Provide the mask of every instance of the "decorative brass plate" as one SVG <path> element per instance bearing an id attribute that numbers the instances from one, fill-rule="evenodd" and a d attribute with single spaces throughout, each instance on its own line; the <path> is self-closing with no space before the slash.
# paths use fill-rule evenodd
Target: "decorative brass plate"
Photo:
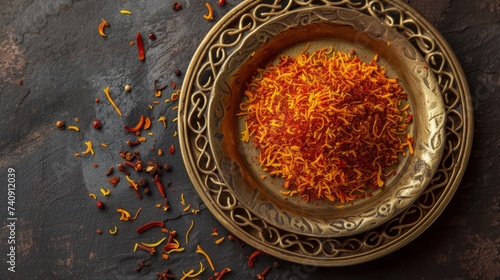
<path id="1" fill-rule="evenodd" d="M 457 188 L 469 156 L 472 139 L 472 113 L 469 92 L 460 66 L 449 47 L 436 30 L 416 12 L 405 4 L 394 1 L 245 1 L 226 15 L 209 33 L 193 58 L 182 89 L 179 112 L 181 148 L 185 164 L 194 186 L 209 209 L 226 228 L 253 246 L 269 254 L 291 261 L 312 265 L 337 266 L 359 263 L 378 258 L 403 246 L 419 235 L 439 216 Z M 340 21 L 334 29 L 341 25 L 347 26 L 374 42 L 365 44 L 367 55 L 372 55 L 370 51 L 379 53 L 403 80 L 403 85 L 412 97 L 410 103 L 417 117 L 417 123 L 412 129 L 418 139 L 417 154 L 400 164 L 401 175 L 371 199 L 349 206 L 344 213 L 327 209 L 333 218 L 321 217 L 317 220 L 302 213 L 288 213 L 291 206 L 269 203 L 255 204 L 255 198 L 268 200 L 271 196 L 247 195 L 254 192 L 234 184 L 242 181 L 224 150 L 219 139 L 238 138 L 220 134 L 217 128 L 222 119 L 229 94 L 218 93 L 222 87 L 228 93 L 230 88 L 221 81 L 227 81 L 225 74 L 245 61 L 248 55 L 246 49 L 258 48 L 277 33 L 263 36 L 261 41 L 252 39 L 268 32 L 270 25 L 283 23 L 283 19 L 287 19 L 285 26 Z M 382 48 L 383 40 L 394 40 L 393 49 Z M 407 189 L 403 186 L 412 186 L 411 191 L 400 196 L 394 194 Z M 409 66 L 399 60 L 411 57 L 414 63 Z M 406 50 L 402 55 L 394 54 L 393 50 Z M 442 119 L 443 107 L 439 104 L 443 104 L 447 119 Z M 444 123 L 446 127 L 446 136 L 440 129 Z M 420 94 L 416 94 L 419 89 L 430 89 Z M 368 213 L 368 219 L 362 219 L 363 213 Z M 265 192 L 266 188 L 260 188 L 258 192 Z M 426 67 L 434 74 L 424 71 Z"/>
<path id="2" fill-rule="evenodd" d="M 334 7 L 322 6 L 297 9 L 268 20 L 246 36 L 226 60 L 218 74 L 209 103 L 208 114 L 208 132 L 209 142 L 219 173 L 234 197 L 244 207 L 268 223 L 292 233 L 326 237 L 335 237 L 351 235 L 371 229 L 387 221 L 413 203 L 429 183 L 440 161 L 444 144 L 444 124 L 445 118 L 443 101 L 434 76 L 424 60 L 404 37 L 378 19 L 353 10 Z M 371 197 L 355 200 L 350 203 L 323 203 L 324 201 L 304 203 L 299 197 L 286 198 L 278 192 L 283 184 L 283 179 L 268 177 L 263 181 L 259 176 L 265 173 L 254 158 L 258 157 L 252 144 L 243 144 L 239 136 L 245 125 L 243 119 L 236 116 L 245 86 L 258 67 L 263 67 L 285 52 L 290 53 L 299 52 L 307 48 L 311 51 L 324 47 L 347 52 L 355 49 L 357 56 L 370 62 L 375 55 L 380 56 L 379 63 L 386 68 L 388 77 L 398 77 L 409 97 L 409 102 L 415 119 L 409 129 L 414 139 L 415 153 L 402 158 L 396 168 L 396 176 L 389 177 L 385 186 L 371 193 Z"/>

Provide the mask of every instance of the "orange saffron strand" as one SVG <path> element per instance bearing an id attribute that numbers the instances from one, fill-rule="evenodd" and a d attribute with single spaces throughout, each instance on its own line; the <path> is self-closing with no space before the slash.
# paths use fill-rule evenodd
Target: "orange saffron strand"
<path id="1" fill-rule="evenodd" d="M 258 159 L 263 169 L 273 175 L 281 176 L 285 181 L 283 193 L 296 195 L 306 201 L 325 199 L 345 203 L 367 195 L 366 188 L 376 189 L 382 187 L 385 182 L 384 169 L 397 163 L 399 155 L 404 156 L 403 143 L 413 153 L 411 143 L 405 139 L 407 126 L 402 114 L 410 109 L 406 94 L 397 79 L 385 77 L 385 69 L 374 60 L 369 63 L 365 63 L 355 56 L 342 52 L 335 52 L 331 49 L 320 49 L 308 54 L 307 48 L 295 57 L 281 56 L 277 62 L 259 70 L 247 84 L 244 100 L 240 104 L 237 115 L 245 119 L 245 127 L 242 133 L 241 141 L 253 143 L 260 152 Z"/>

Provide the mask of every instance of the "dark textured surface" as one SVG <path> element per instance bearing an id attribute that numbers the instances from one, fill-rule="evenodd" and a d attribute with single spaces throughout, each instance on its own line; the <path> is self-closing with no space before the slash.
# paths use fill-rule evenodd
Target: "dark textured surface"
<path id="1" fill-rule="evenodd" d="M 174 82 L 181 84 L 183 80 L 172 73 L 177 68 L 185 72 L 191 57 L 205 35 L 215 23 L 203 19 L 206 9 L 203 2 L 184 0 L 182 11 L 174 12 L 168 0 L 130 1 L 13 0 L 4 1 L 0 15 L 0 102 L 2 113 L 0 117 L 0 176 L 2 181 L 1 204 L 2 265 L 0 274 L 8 279 L 131 279 L 136 278 L 155 279 L 157 271 L 170 267 L 177 280 L 188 269 L 197 269 L 202 256 L 194 252 L 198 243 L 211 255 L 218 271 L 227 266 L 233 270 L 223 279 L 256 279 L 255 275 L 276 260 L 271 257 L 260 257 L 254 268 L 247 268 L 246 259 L 254 250 L 248 246 L 241 248 L 227 240 L 217 246 L 210 232 L 217 227 L 221 237 L 228 234 L 204 207 L 191 185 L 178 150 L 171 156 L 167 151 L 171 144 L 177 145 L 178 139 L 172 136 L 176 126 L 171 121 L 175 116 L 172 105 L 162 102 L 173 90 L 168 88 L 151 111 L 148 107 L 155 98 L 152 88 L 155 78 L 161 84 Z M 449 205 L 433 225 L 414 241 L 388 256 L 365 264 L 341 268 L 317 268 L 282 262 L 280 269 L 273 269 L 266 279 L 494 279 L 500 277 L 499 249 L 500 113 L 500 61 L 498 51 L 500 44 L 500 4 L 496 1 L 411 0 L 407 2 L 422 13 L 443 35 L 456 53 L 466 75 L 474 104 L 475 125 L 473 148 L 468 166 L 459 188 Z M 167 193 L 171 207 L 166 213 L 153 205 L 162 202 L 157 193 L 138 201 L 123 179 L 117 188 L 110 187 L 104 174 L 107 167 L 121 161 L 117 151 L 127 149 L 125 139 L 135 139 L 121 128 L 125 125 L 133 125 L 141 113 L 156 117 L 164 115 L 170 120 L 166 130 L 155 119 L 148 141 L 138 148 L 145 160 L 154 158 L 172 164 L 172 170 L 162 180 L 173 182 Z M 133 253 L 133 244 L 138 241 L 154 242 L 164 235 L 149 231 L 138 237 L 134 229 L 144 222 L 156 219 L 167 220 L 166 227 L 179 231 L 179 239 L 184 245 L 184 234 L 193 219 L 195 224 L 185 252 L 171 255 L 169 260 L 162 260 L 158 253 L 151 258 L 144 252 Z M 16 176 L 16 273 L 7 272 L 7 178 L 8 168 L 14 168 Z M 136 47 L 128 45 L 138 31 L 142 32 L 147 51 L 145 62 L 138 61 Z M 120 222 L 116 207 L 123 207 L 131 212 L 143 206 L 138 221 Z M 124 112 L 124 117 L 119 117 L 109 104 L 101 90 L 110 85 L 112 95 Z M 73 153 L 84 151 L 87 140 L 93 140 L 96 156 L 75 158 Z M 80 132 L 56 130 L 54 122 L 60 119 L 80 127 Z M 229 4 L 223 7 L 214 6 L 216 21 L 240 1 L 227 0 Z M 193 208 L 202 210 L 199 214 L 183 213 L 180 201 L 181 192 Z M 99 36 L 96 29 L 102 17 L 109 21 L 106 38 Z M 107 204 L 105 211 L 98 210 L 88 192 L 93 192 Z M 137 261 L 150 258 L 152 266 L 134 273 Z M 92 129 L 90 122 L 97 118 L 104 122 L 101 130 Z M 168 153 L 161 157 L 149 150 L 152 144 Z M 112 189 L 112 196 L 103 198 L 99 191 L 103 187 Z M 120 228 L 115 237 L 106 232 L 115 225 Z M 122 90 L 127 83 L 133 87 L 129 94 Z M 132 10 L 132 15 L 119 14 L 120 9 Z M 146 36 L 153 31 L 158 39 L 151 41 Z M 208 267 L 201 279 L 207 279 L 212 273 Z M 101 228 L 105 234 L 96 235 L 96 228 Z M 102 141 L 110 146 L 106 149 L 99 146 Z M 102 101 L 96 105 L 95 98 Z"/>

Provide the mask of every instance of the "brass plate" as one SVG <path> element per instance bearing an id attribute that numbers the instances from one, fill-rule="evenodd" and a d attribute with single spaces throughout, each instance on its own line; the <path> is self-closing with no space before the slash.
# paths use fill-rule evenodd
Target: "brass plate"
<path id="1" fill-rule="evenodd" d="M 405 4 L 396 1 L 245 1 L 226 15 L 208 34 L 193 57 L 184 82 L 180 100 L 179 125 L 182 155 L 189 175 L 197 191 L 209 209 L 224 226 L 252 246 L 279 258 L 300 263 L 325 266 L 339 266 L 360 263 L 380 257 L 402 247 L 423 232 L 441 213 L 457 188 L 464 171 L 469 156 L 472 139 L 472 113 L 470 95 L 460 66 L 453 53 L 441 36 L 423 17 Z M 226 166 L 220 167 L 223 162 L 216 162 L 217 157 L 209 139 L 215 139 L 210 134 L 209 127 L 216 127 L 208 121 L 209 110 L 215 86 L 223 65 L 248 36 L 261 27 L 284 15 L 318 7 L 335 7 L 359 12 L 378 20 L 379 25 L 388 26 L 406 39 L 422 57 L 434 74 L 446 113 L 446 135 L 442 142 L 444 153 L 441 159 L 439 149 L 435 150 L 438 162 L 436 171 L 421 190 L 417 199 L 394 212 L 394 216 L 380 222 L 373 228 L 369 226 L 355 233 L 343 233 L 320 234 L 314 231 L 304 233 L 284 228 L 282 223 L 277 224 L 251 209 L 251 204 L 240 201 L 221 171 L 228 170 Z M 362 203 L 350 208 L 357 209 L 364 207 Z M 430 116 L 424 115 L 420 121 L 428 120 Z M 383 192 L 375 197 L 384 197 Z M 370 201 L 381 202 L 377 198 Z M 369 34 L 377 39 L 376 34 Z M 411 103 L 417 102 L 414 98 Z"/>
<path id="2" fill-rule="evenodd" d="M 226 60 L 217 76 L 208 107 L 208 132 L 209 142 L 219 173 L 238 202 L 266 222 L 291 233 L 327 237 L 338 237 L 356 234 L 373 228 L 389 220 L 413 203 L 429 183 L 440 161 L 444 144 L 444 125 L 445 117 L 443 101 L 435 78 L 423 58 L 404 37 L 378 19 L 353 10 L 341 8 L 320 6 L 297 9 L 276 17 L 267 21 L 246 36 Z M 389 177 L 384 187 L 372 192 L 370 197 L 343 204 L 321 201 L 305 203 L 298 197 L 285 198 L 280 192 L 283 179 L 266 176 L 265 181 L 259 177 L 265 173 L 256 160 L 258 153 L 251 143 L 242 144 L 240 133 L 246 125 L 243 118 L 236 117 L 246 83 L 258 68 L 262 67 L 285 53 L 292 56 L 308 47 L 309 51 L 332 47 L 336 51 L 356 51 L 357 56 L 369 63 L 376 54 L 379 58 L 379 65 L 386 67 L 388 77 L 398 77 L 408 95 L 411 110 L 415 118 L 407 130 L 414 138 L 415 153 L 401 158 L 399 164 L 394 168 L 396 175 Z"/>

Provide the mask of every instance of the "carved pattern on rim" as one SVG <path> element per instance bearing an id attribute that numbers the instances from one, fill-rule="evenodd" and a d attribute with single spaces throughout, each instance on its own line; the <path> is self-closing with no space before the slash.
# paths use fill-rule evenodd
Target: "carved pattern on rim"
<path id="1" fill-rule="evenodd" d="M 458 64 L 451 51 L 441 38 L 435 36 L 431 26 L 421 19 L 418 14 L 407 8 L 403 9 L 404 4 L 393 1 L 298 1 L 277 1 L 249 1 L 240 5 L 228 20 L 219 27 L 196 54 L 191 66 L 191 79 L 185 81 L 181 98 L 181 108 L 179 115 L 182 140 L 181 145 L 186 166 L 195 186 L 207 205 L 214 208 L 217 217 L 229 229 L 238 229 L 249 244 L 287 260 L 309 264 L 333 266 L 360 263 L 385 255 L 408 243 L 433 222 L 444 208 L 456 189 L 465 167 L 470 151 L 472 118 L 467 87 Z M 446 114 L 446 136 L 444 153 L 439 167 L 427 188 L 413 204 L 394 218 L 374 229 L 358 235 L 338 238 L 313 237 L 289 233 L 267 223 L 240 205 L 219 175 L 209 147 L 206 112 L 212 87 L 218 72 L 228 55 L 246 34 L 271 18 L 298 8 L 312 5 L 317 6 L 325 5 L 352 9 L 381 19 L 409 40 L 425 59 L 436 77 L 444 99 Z"/>

